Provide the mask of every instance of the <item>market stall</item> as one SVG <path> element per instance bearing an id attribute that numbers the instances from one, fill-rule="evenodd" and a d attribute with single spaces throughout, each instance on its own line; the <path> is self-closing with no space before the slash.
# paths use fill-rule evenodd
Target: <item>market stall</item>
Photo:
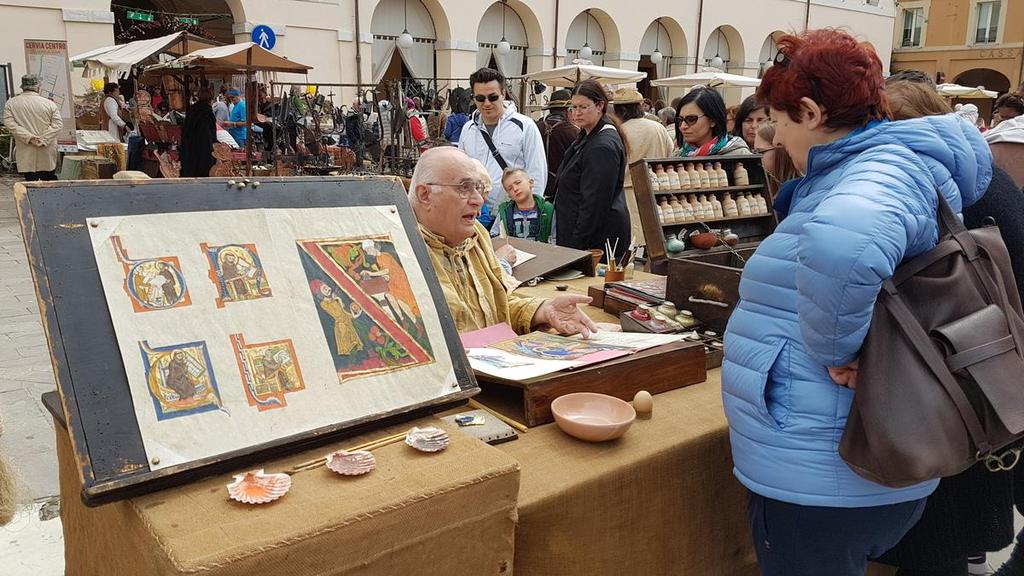
<path id="1" fill-rule="evenodd" d="M 604 84 L 630 84 L 638 82 L 646 78 L 648 73 L 594 65 L 589 63 L 580 62 L 569 65 L 527 74 L 525 78 L 533 81 L 542 82 L 551 86 L 571 88 L 584 80 L 592 79 Z"/>
<path id="2" fill-rule="evenodd" d="M 245 76 L 246 124 L 246 131 L 252 135 L 253 124 L 257 117 L 256 103 L 258 94 L 255 79 L 256 73 L 281 73 L 306 74 L 312 67 L 279 56 L 251 42 L 242 43 L 198 50 L 173 60 L 149 66 L 145 69 L 145 77 L 171 77 L 181 84 L 187 92 L 194 78 L 201 82 L 210 77 L 219 76 L 225 77 L 238 76 Z M 253 138 L 247 138 L 244 156 L 245 174 L 252 175 L 254 158 L 260 160 L 253 153 Z"/>
<path id="3" fill-rule="evenodd" d="M 68 562 L 86 574 L 100 568 L 114 576 L 146 566 L 154 573 L 183 574 L 196 570 L 214 576 L 282 572 L 300 576 L 328 574 L 417 574 L 554 576 L 644 574 L 686 574 L 752 576 L 757 573 L 745 519 L 746 491 L 732 478 L 727 426 L 722 411 L 718 370 L 712 370 L 706 382 L 656 396 L 653 418 L 637 422 L 621 440 L 593 445 L 567 436 L 553 424 L 531 428 L 514 441 L 492 447 L 463 437 L 452 427 L 453 447 L 431 466 L 400 444 L 380 449 L 378 459 L 392 463 L 365 478 L 338 481 L 325 470 L 301 472 L 296 481 L 313 482 L 274 506 L 255 512 L 226 501 L 222 492 L 231 475 L 218 476 L 189 485 L 94 509 L 84 507 L 76 497 L 80 486 L 59 408 L 49 401 L 57 426 Z M 336 447 L 331 446 L 263 463 L 268 470 L 287 469 Z M 526 295 L 549 296 L 558 293 L 553 282 L 519 289 Z M 568 282 L 570 293 L 584 294 L 597 280 L 588 277 Z M 130 568 L 110 564 L 115 545 L 117 555 L 139 559 Z M 617 320 L 598 308 L 588 307 L 587 313 L 599 321 Z M 108 532 L 101 543 L 85 536 L 102 526 Z M 419 426 L 440 422 L 431 417 L 409 424 Z M 388 434 L 388 429 L 365 436 L 370 439 Z M 340 444 L 359 444 L 363 437 Z"/>

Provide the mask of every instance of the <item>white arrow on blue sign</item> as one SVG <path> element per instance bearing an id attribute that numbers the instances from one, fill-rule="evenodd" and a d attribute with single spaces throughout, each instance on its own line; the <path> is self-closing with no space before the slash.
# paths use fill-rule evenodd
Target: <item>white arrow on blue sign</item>
<path id="1" fill-rule="evenodd" d="M 272 28 L 266 25 L 256 25 L 251 32 L 251 41 L 254 43 L 267 50 L 272 50 L 276 44 L 276 36 Z"/>

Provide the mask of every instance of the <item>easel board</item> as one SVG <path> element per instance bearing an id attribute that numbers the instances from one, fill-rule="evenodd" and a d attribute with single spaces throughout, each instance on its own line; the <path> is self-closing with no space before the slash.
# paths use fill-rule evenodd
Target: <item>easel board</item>
<path id="1" fill-rule="evenodd" d="M 201 476 L 232 470 L 262 460 L 454 405 L 479 391 L 468 364 L 401 183 L 394 178 L 304 178 L 262 178 L 260 188 L 237 189 L 221 179 L 184 179 L 137 182 L 57 182 L 15 186 L 16 201 L 56 379 L 79 465 L 85 503 L 94 505 L 190 481 Z M 426 298 L 418 306 L 432 309 L 441 333 L 429 335 L 435 352 L 451 364 L 451 387 L 423 401 L 399 405 L 225 452 L 164 467 L 152 466 L 141 434 L 126 367 L 94 253 L 88 221 L 195 212 L 215 214 L 221 211 L 278 211 L 369 207 L 390 213 L 399 230 L 417 277 L 424 279 Z M 206 272 L 190 270 L 192 286 L 207 281 L 195 277 Z M 339 224 L 339 235 L 345 235 L 343 222 Z M 148 314 L 165 314 L 172 309 Z"/>

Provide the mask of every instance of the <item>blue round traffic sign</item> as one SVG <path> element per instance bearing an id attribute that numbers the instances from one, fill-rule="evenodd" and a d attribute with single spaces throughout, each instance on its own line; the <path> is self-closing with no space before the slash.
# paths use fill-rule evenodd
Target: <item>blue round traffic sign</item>
<path id="1" fill-rule="evenodd" d="M 272 50 L 276 44 L 276 36 L 272 28 L 266 25 L 258 25 L 251 31 L 251 41 L 254 43 L 267 50 Z"/>

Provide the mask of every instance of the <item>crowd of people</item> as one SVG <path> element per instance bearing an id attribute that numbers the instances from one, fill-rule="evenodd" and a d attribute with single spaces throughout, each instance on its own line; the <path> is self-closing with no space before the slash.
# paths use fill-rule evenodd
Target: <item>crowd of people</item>
<path id="1" fill-rule="evenodd" d="M 534 124 L 504 101 L 503 80 L 495 70 L 478 70 L 471 82 L 477 109 L 463 126 L 458 145 L 425 151 L 413 175 L 410 198 L 459 330 L 469 330 L 507 321 L 519 332 L 548 327 L 567 335 L 596 329 L 578 307 L 590 299 L 568 295 L 549 301 L 519 297 L 503 288 L 503 270 L 479 218 L 491 204 L 492 233 L 551 239 L 561 245 L 584 249 L 605 247 L 608 239 L 627 245 L 632 234 L 625 167 L 632 159 L 670 155 L 761 154 L 779 224 L 747 261 L 740 280 L 740 299 L 726 330 L 722 383 L 736 475 L 749 492 L 748 524 L 762 574 L 766 576 L 863 576 L 869 559 L 896 566 L 900 576 L 991 574 L 984 555 L 1012 544 L 1014 494 L 1024 494 L 1024 473 L 982 461 L 958 475 L 891 487 L 859 476 L 839 455 L 839 445 L 858 383 L 859 357 L 883 282 L 904 262 L 937 246 L 939 196 L 972 227 L 1000 224 L 1020 290 L 1024 288 L 1024 116 L 1018 93 L 999 100 L 997 126 L 984 132 L 940 98 L 928 76 L 910 71 L 883 78 L 881 61 L 873 50 L 842 31 L 822 30 L 781 38 L 779 55 L 755 94 L 730 113 L 716 91 L 697 87 L 670 107 L 652 108 L 632 89 L 610 93 L 594 81 L 583 81 L 571 91 L 555 91 L 548 105 L 550 115 Z M 1024 533 L 1008 561 L 995 573 L 999 576 L 1024 575 Z M 1013 462 L 1021 447 L 1011 444 L 990 454 L 1000 463 Z"/>

